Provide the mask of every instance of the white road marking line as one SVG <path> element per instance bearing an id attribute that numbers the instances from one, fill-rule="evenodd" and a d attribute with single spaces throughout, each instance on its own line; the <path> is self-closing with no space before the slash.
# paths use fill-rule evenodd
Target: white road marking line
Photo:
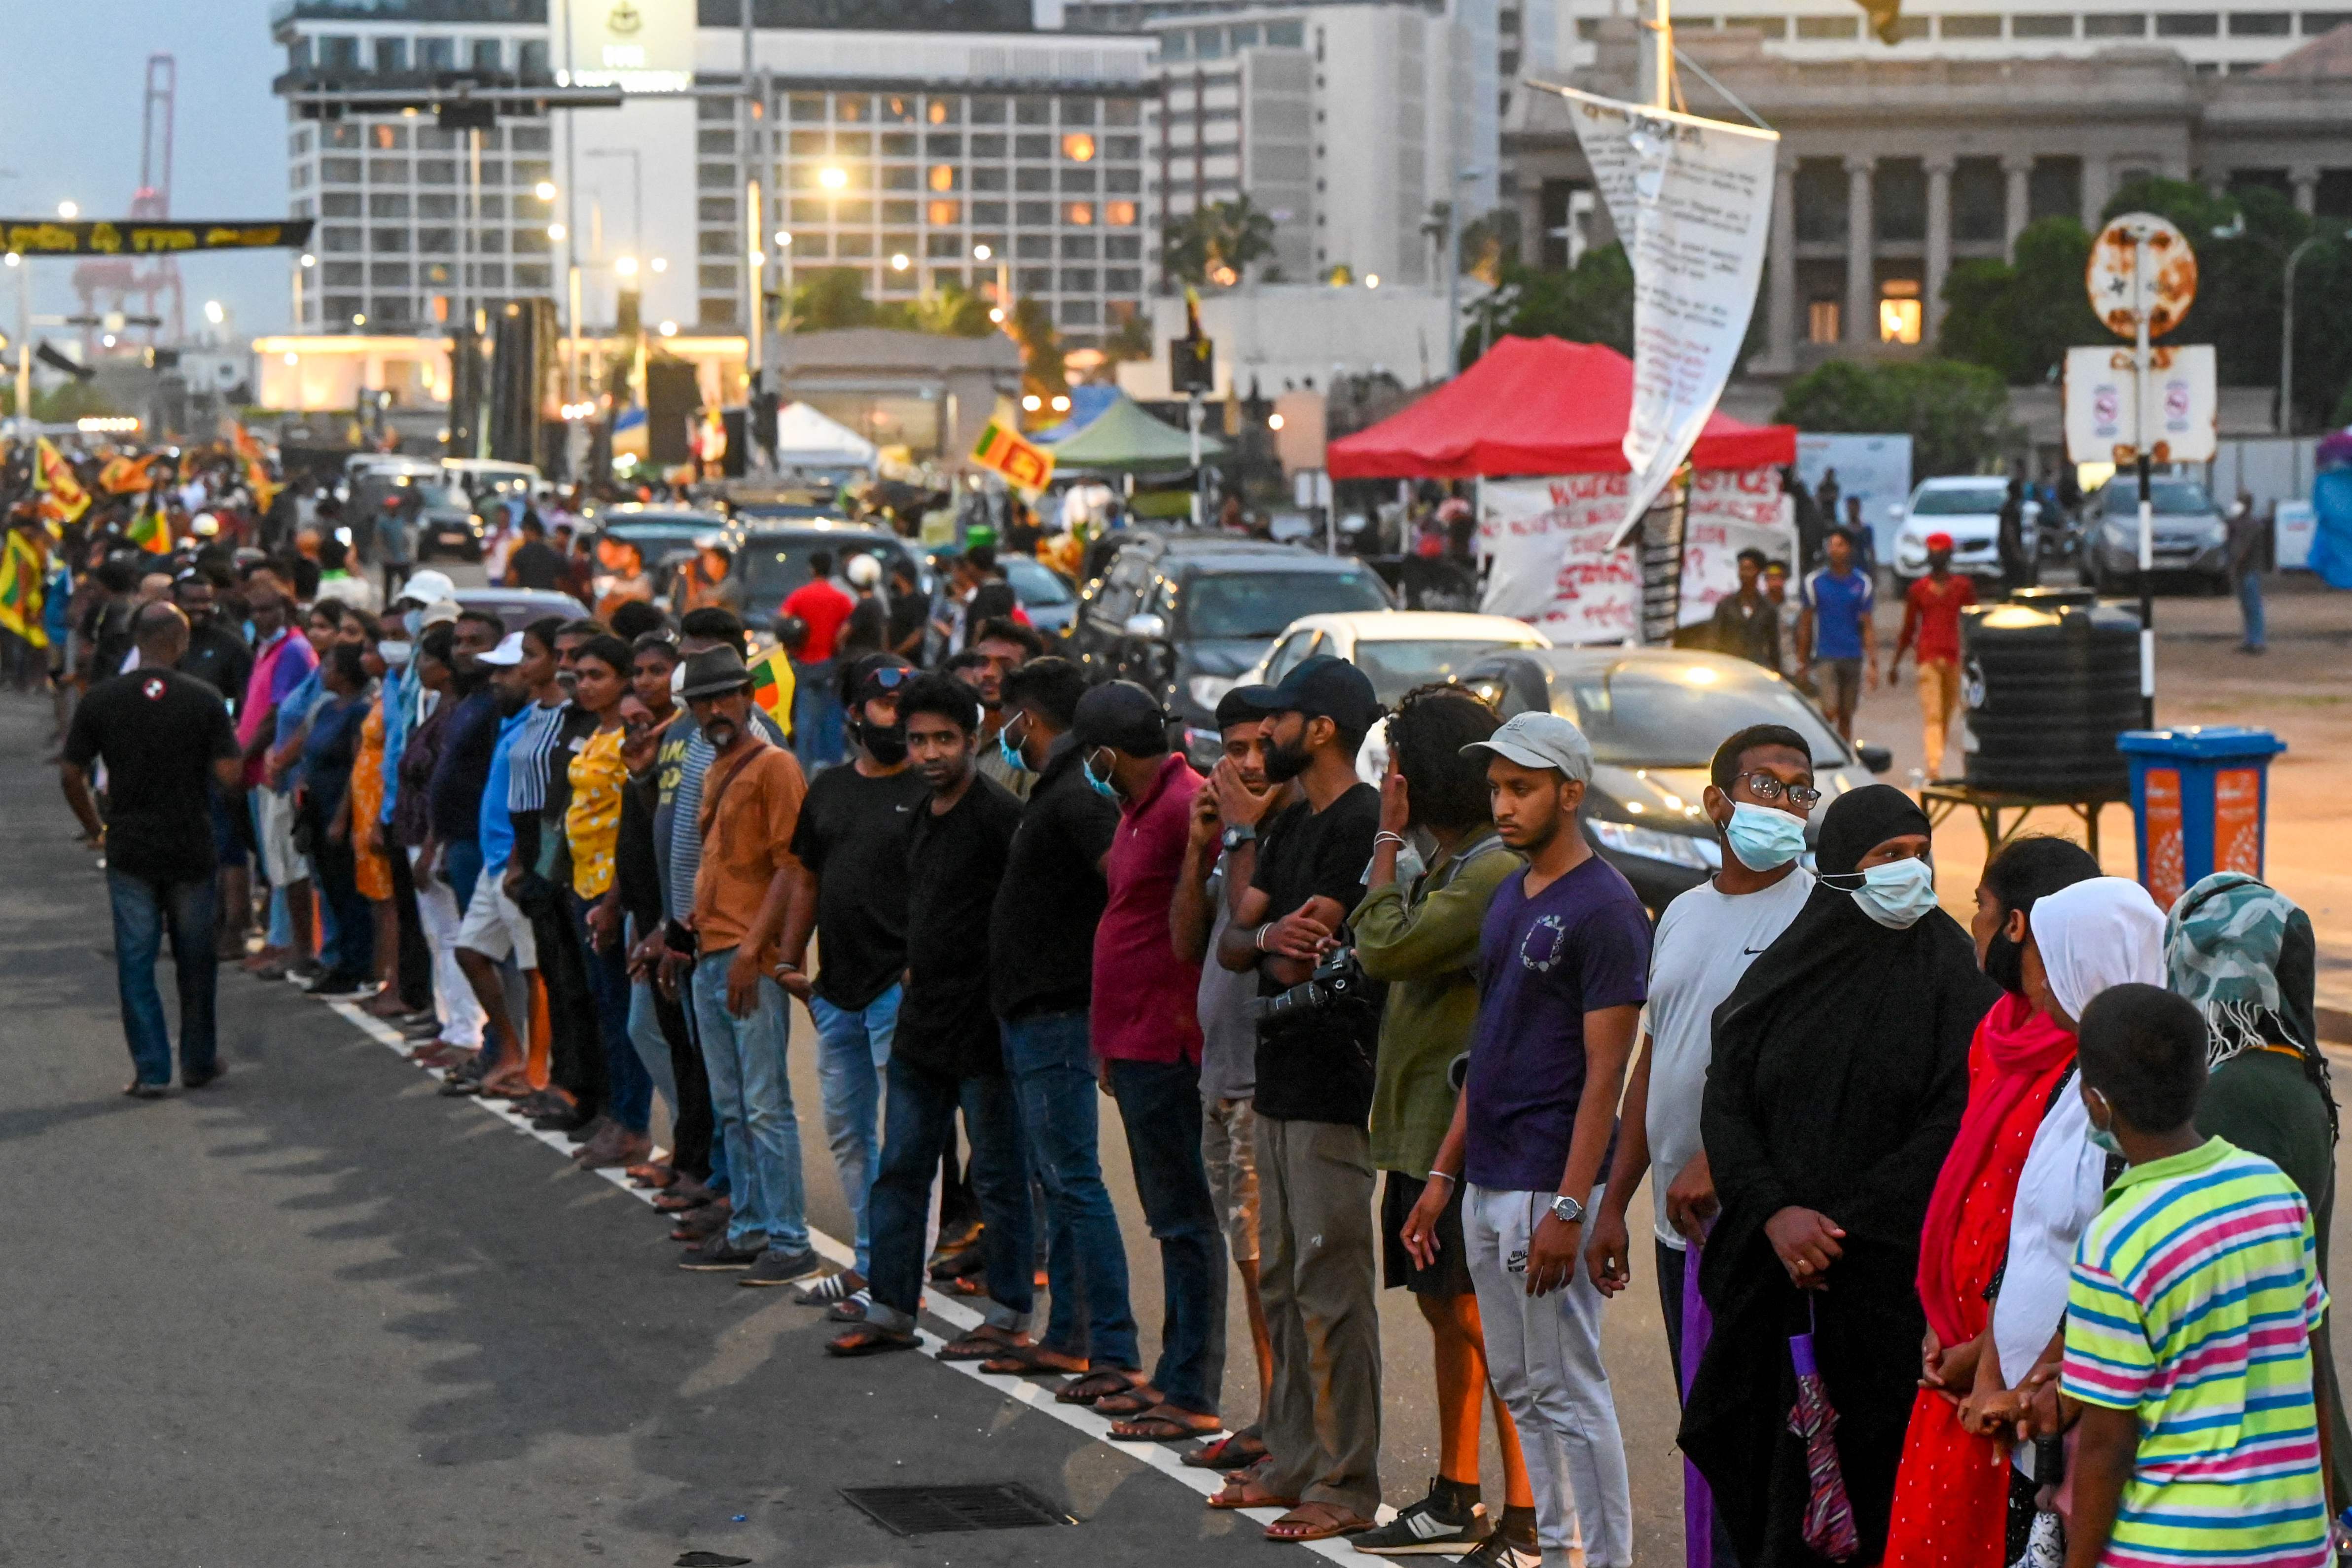
<path id="1" fill-rule="evenodd" d="M 1167 1444 L 1123 1441 L 1110 1436 L 1110 1421 L 1086 1406 L 1057 1403 L 1053 1389 L 1030 1379 L 1001 1377 L 981 1372 L 978 1362 L 941 1362 L 944 1366 L 1065 1425 L 1206 1497 L 1223 1485 L 1220 1472 L 1183 1466 L 1175 1447 Z M 396 1030 L 347 1000 L 321 998 L 329 1008 L 406 1061 L 411 1043 Z M 504 1103 L 468 1096 L 473 1105 L 568 1158 L 576 1147 L 558 1132 L 536 1129 Z M 985 1321 L 973 1308 L 926 1288 L 923 1310 L 968 1334 Z M 1351 1549 L 1345 1537 L 1297 1544 L 1328 1559 L 1365 1568 L 1371 1560 Z M 844 1269 L 855 1261 L 851 1247 L 811 1226 L 811 1249 Z M 593 1173 L 650 1207 L 656 1191 L 631 1185 L 622 1167 L 605 1167 Z M 947 1342 L 919 1327 L 919 1353 L 935 1360 Z M 1254 1509 L 1234 1511 L 1264 1525 L 1280 1517 L 1283 1510 Z M 423 1066 L 422 1070 L 437 1083 L 446 1077 L 443 1069 Z M 1384 1503 L 1378 1511 L 1377 1521 L 1385 1523 L 1396 1511 Z"/>

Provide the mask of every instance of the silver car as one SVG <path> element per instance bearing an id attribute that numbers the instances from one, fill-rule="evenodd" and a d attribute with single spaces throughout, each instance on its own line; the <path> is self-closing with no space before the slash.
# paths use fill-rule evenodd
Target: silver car
<path id="1" fill-rule="evenodd" d="M 2151 479 L 2153 565 L 2157 574 L 2191 576 L 2208 594 L 2227 594 L 2229 587 L 2225 521 L 2204 487 L 2193 479 L 2165 477 Z M 2137 477 L 2121 471 L 2085 503 L 2081 566 L 2084 577 L 2101 595 L 2120 595 L 2135 591 L 2138 556 L 2138 500 Z"/>

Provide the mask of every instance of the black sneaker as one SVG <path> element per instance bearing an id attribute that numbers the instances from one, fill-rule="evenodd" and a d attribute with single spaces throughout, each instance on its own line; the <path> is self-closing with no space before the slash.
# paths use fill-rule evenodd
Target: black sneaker
<path id="1" fill-rule="evenodd" d="M 331 999 L 352 997 L 373 990 L 372 983 L 360 977 L 328 973 L 319 977 L 315 983 L 307 984 L 302 987 L 310 996 Z"/>
<path id="2" fill-rule="evenodd" d="M 1542 1558 L 1539 1550 L 1533 1543 L 1511 1542 L 1500 1531 L 1489 1534 L 1474 1551 L 1459 1559 L 1465 1568 L 1541 1568 Z"/>
<path id="3" fill-rule="evenodd" d="M 182 1084 L 184 1089 L 193 1089 L 202 1088 L 221 1079 L 228 1070 L 225 1064 L 216 1061 L 205 1069 L 194 1071 L 184 1069 L 182 1076 Z"/>
<path id="4" fill-rule="evenodd" d="M 1455 1504 L 1444 1482 L 1433 1479 L 1428 1495 L 1402 1510 L 1387 1524 L 1349 1538 L 1349 1544 L 1356 1551 L 1382 1555 L 1461 1554 L 1487 1539 L 1490 1531 L 1483 1503 L 1471 1502 L 1465 1510 Z"/>
<path id="5" fill-rule="evenodd" d="M 743 1287 L 773 1287 L 785 1285 L 814 1274 L 823 1265 L 814 1251 L 804 1250 L 790 1253 L 771 1246 L 739 1282 Z"/>
<path id="6" fill-rule="evenodd" d="M 677 1266 L 687 1271 L 730 1271 L 750 1269 L 766 1255 L 766 1247 L 739 1247 L 730 1243 L 723 1231 L 705 1240 L 700 1246 L 688 1248 Z"/>

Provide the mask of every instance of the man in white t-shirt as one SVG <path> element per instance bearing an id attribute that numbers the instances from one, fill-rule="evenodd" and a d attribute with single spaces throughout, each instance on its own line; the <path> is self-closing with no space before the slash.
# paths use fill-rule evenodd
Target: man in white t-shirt
<path id="1" fill-rule="evenodd" d="M 1679 1390 L 1682 1384 L 1683 1279 L 1687 1247 L 1703 1237 L 1718 1207 L 1700 1132 L 1701 1102 L 1712 1053 L 1711 1017 L 1755 959 L 1784 931 L 1811 895 L 1814 879 L 1801 865 L 1807 817 L 1818 802 L 1809 743 L 1801 733 L 1780 725 L 1758 725 L 1731 735 L 1713 758 L 1702 806 L 1717 827 L 1723 848 L 1721 871 L 1672 900 L 1654 938 L 1643 1049 L 1633 1069 L 1607 1188 L 1587 1245 L 1586 1266 L 1603 1294 L 1620 1292 L 1630 1280 L 1629 1205 L 1645 1173 L 1655 1167 L 1654 1226 L 1661 1300 Z"/>

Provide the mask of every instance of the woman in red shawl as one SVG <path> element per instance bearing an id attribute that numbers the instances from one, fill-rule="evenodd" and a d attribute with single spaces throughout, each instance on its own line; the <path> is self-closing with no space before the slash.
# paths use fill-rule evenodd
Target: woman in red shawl
<path id="1" fill-rule="evenodd" d="M 1928 1325 L 1920 1386 L 1906 1430 L 1885 1560 L 1889 1568 L 2003 1568 L 2011 1468 L 1999 1444 L 1964 1429 L 1960 1405 L 1975 1384 L 1979 1355 L 1989 1348 L 1991 1307 L 2006 1257 L 2015 1191 L 2035 1132 L 2074 1059 L 2075 1038 L 2026 998 L 2020 964 L 2029 913 L 2037 899 L 2101 873 L 2095 860 L 2071 841 L 2036 837 L 2012 842 L 1987 867 L 1977 890 L 1972 931 L 1980 964 L 2005 992 L 1979 1026 L 1970 1047 L 1969 1107 L 1930 1200 L 1921 1240 L 1918 1290 Z"/>

